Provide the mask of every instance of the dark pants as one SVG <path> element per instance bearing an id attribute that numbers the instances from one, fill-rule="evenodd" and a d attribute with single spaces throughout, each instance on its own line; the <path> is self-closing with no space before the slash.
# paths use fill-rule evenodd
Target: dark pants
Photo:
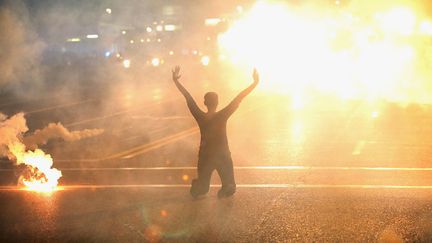
<path id="1" fill-rule="evenodd" d="M 233 162 L 230 153 L 221 154 L 210 156 L 204 156 L 200 155 L 198 162 L 198 178 L 192 181 L 191 193 L 193 196 L 197 196 L 205 194 L 209 191 L 211 176 L 213 171 L 216 170 L 218 173 L 222 183 L 222 190 L 228 188 L 235 191 L 235 183 L 233 167 Z"/>

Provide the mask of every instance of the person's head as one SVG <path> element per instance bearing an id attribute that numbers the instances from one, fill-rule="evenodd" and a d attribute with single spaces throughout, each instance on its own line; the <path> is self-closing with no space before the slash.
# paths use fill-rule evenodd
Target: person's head
<path id="1" fill-rule="evenodd" d="M 216 92 L 207 92 L 204 96 L 204 103 L 209 111 L 215 111 L 218 104 L 218 96 Z"/>

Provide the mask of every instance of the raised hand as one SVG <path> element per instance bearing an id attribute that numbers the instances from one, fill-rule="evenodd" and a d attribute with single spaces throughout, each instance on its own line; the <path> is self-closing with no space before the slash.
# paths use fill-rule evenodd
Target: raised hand
<path id="1" fill-rule="evenodd" d="M 181 78 L 180 71 L 180 66 L 176 66 L 172 71 L 172 77 L 173 81 L 177 81 Z"/>
<path id="2" fill-rule="evenodd" d="M 253 76 L 254 83 L 258 83 L 259 81 L 259 74 L 257 70 L 255 69 L 257 68 L 254 68 L 253 73 L 252 77 Z"/>

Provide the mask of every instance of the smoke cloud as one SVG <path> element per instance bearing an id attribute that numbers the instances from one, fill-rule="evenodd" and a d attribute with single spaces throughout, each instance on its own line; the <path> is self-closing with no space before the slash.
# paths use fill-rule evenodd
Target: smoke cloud
<path id="1" fill-rule="evenodd" d="M 70 131 L 66 128 L 60 123 L 50 123 L 47 127 L 37 130 L 32 134 L 23 138 L 23 141 L 26 146 L 31 149 L 37 149 L 38 145 L 42 145 L 46 144 L 49 140 L 54 139 L 62 139 L 69 142 L 72 141 L 76 141 L 85 138 L 96 136 L 101 134 L 105 131 L 102 129 L 85 129 L 81 131 Z"/>
<path id="2" fill-rule="evenodd" d="M 24 5 L 19 1 L 7 1 L 4 5 L 0 7 L 0 85 L 10 84 L 16 82 L 26 81 L 25 80 L 34 82 L 40 76 L 40 58 L 45 45 L 43 41 L 38 37 L 36 33 L 30 25 L 29 16 L 28 12 Z"/>
<path id="3" fill-rule="evenodd" d="M 19 113 L 7 119 L 7 116 L 1 113 L 0 114 L 0 156 L 5 156 L 12 160 L 13 158 L 12 154 L 9 151 L 8 147 L 10 144 L 19 143 L 22 136 L 28 129 L 25 118 L 23 113 Z"/>

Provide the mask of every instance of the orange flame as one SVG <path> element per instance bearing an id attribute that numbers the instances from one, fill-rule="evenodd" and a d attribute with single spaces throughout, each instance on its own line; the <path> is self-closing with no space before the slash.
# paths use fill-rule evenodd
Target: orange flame
<path id="1" fill-rule="evenodd" d="M 38 149 L 31 151 L 25 151 L 25 145 L 18 142 L 9 144 L 9 148 L 10 152 L 14 155 L 18 164 L 23 164 L 28 166 L 28 174 L 22 175 L 19 180 L 21 184 L 25 186 L 27 190 L 42 192 L 50 192 L 56 190 L 58 183 L 58 181 L 62 174 L 58 169 L 52 168 L 53 163 L 53 159 L 49 154 L 45 154 L 42 150 Z"/>

